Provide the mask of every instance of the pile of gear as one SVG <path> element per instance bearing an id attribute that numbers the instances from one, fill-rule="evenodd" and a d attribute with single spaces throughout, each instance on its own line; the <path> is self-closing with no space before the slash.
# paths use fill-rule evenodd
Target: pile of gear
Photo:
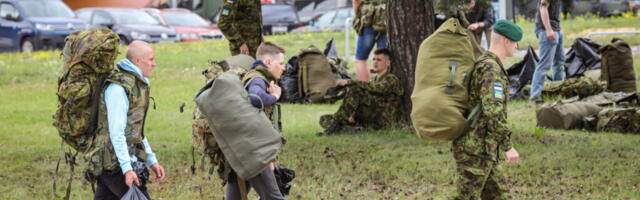
<path id="1" fill-rule="evenodd" d="M 301 49 L 298 55 L 290 58 L 287 64 L 287 68 L 279 82 L 282 89 L 282 98 L 278 101 L 289 103 L 332 103 L 341 98 L 344 92 L 340 87 L 337 87 L 336 82 L 342 79 L 352 79 L 347 71 L 348 66 L 346 61 L 338 56 L 334 39 L 332 39 L 327 44 L 324 51 L 323 51 L 312 45 L 307 48 Z"/>
<path id="2" fill-rule="evenodd" d="M 619 39 L 613 39 L 611 43 L 603 46 L 582 37 L 575 42 L 568 56 L 567 65 L 567 79 L 560 82 L 551 82 L 545 83 L 542 95 L 553 96 L 561 96 L 565 99 L 543 105 L 536 110 L 537 125 L 541 127 L 559 129 L 581 129 L 595 131 L 634 133 L 640 133 L 640 99 L 636 89 L 636 77 L 633 67 L 633 60 L 631 50 L 627 43 Z M 529 58 L 536 58 L 535 53 L 531 56 L 527 55 L 523 61 L 513 66 L 521 68 L 521 74 L 529 73 L 528 63 L 535 63 L 536 60 L 525 60 Z M 509 80 L 513 83 L 521 84 L 525 76 L 513 76 L 517 78 Z M 522 96 L 522 93 L 526 93 L 526 87 L 522 87 L 520 91 L 512 94 L 517 97 Z M 523 66 L 515 66 L 521 63 Z M 532 53 L 531 48 L 528 54 Z"/>

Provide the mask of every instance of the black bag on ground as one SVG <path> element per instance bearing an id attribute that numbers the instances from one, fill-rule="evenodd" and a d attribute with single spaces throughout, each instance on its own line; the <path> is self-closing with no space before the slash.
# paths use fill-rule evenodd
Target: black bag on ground
<path id="1" fill-rule="evenodd" d="M 602 55 L 602 80 L 607 82 L 607 89 L 613 92 L 625 92 L 629 93 L 636 92 L 636 77 L 633 65 L 633 58 L 631 49 L 629 44 L 618 38 L 614 38 L 611 43 L 601 47 L 599 50 Z"/>
<path id="2" fill-rule="evenodd" d="M 286 70 L 279 81 L 280 85 L 282 89 L 282 95 L 278 102 L 297 103 L 302 103 L 303 101 L 299 92 L 298 87 L 298 57 L 294 56 L 289 59 L 287 63 Z"/>
<path id="3" fill-rule="evenodd" d="M 570 49 L 565 56 L 566 78 L 577 77 L 582 75 L 586 70 L 600 69 L 601 61 L 601 56 L 599 52 L 601 45 L 590 39 L 586 38 L 576 38 Z"/>
<path id="4" fill-rule="evenodd" d="M 295 171 L 287 168 L 279 165 L 275 167 L 274 171 L 274 175 L 279 189 L 282 195 L 285 196 L 289 194 L 292 186 L 289 184 L 295 177 Z"/>
<path id="5" fill-rule="evenodd" d="M 510 98 L 525 98 L 529 95 L 521 92 L 522 88 L 531 82 L 533 74 L 535 71 L 536 64 L 538 63 L 539 59 L 534 50 L 531 46 L 528 46 L 527 52 L 524 58 L 519 62 L 514 64 L 508 68 L 506 70 L 509 80 L 509 94 Z"/>
<path id="6" fill-rule="evenodd" d="M 129 189 L 121 199 L 122 200 L 149 200 L 141 190 L 134 184 L 132 184 L 132 185 Z"/>

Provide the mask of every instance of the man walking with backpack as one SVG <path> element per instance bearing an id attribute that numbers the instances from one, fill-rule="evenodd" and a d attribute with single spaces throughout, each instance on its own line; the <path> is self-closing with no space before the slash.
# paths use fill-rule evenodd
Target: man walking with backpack
<path id="1" fill-rule="evenodd" d="M 108 85 L 104 92 L 104 96 L 99 105 L 98 128 L 95 143 L 101 153 L 92 154 L 90 168 L 93 173 L 100 173 L 97 177 L 97 187 L 95 191 L 94 200 L 119 200 L 128 190 L 134 184 L 149 198 L 146 185 L 149 174 L 147 168 L 151 168 L 156 176 L 155 181 L 162 181 L 165 177 L 165 170 L 158 162 L 145 135 L 144 128 L 145 120 L 149 104 L 149 79 L 156 64 L 153 49 L 148 43 L 140 41 L 133 41 L 129 46 L 126 53 L 126 59 L 120 61 L 117 65 L 120 70 L 111 75 L 107 81 Z"/>
<path id="2" fill-rule="evenodd" d="M 506 108 L 508 100 L 508 77 L 501 62 L 507 57 L 513 56 L 518 41 L 522 40 L 522 31 L 518 26 L 507 20 L 500 20 L 493 26 L 493 30 L 490 48 L 479 60 L 474 69 L 470 80 L 469 93 L 471 107 L 480 109 L 477 115 L 471 117 L 471 131 L 464 134 L 452 142 L 452 150 L 460 177 L 457 187 L 458 191 L 455 199 L 464 200 L 473 200 L 507 199 L 507 189 L 503 184 L 503 179 L 499 167 L 502 151 L 506 151 L 506 162 L 515 164 L 519 159 L 519 153 L 511 146 L 511 132 L 507 126 L 507 112 Z"/>
<path id="3" fill-rule="evenodd" d="M 263 110 L 267 116 L 272 122 L 276 130 L 280 131 L 279 120 L 279 114 L 277 102 L 281 95 L 281 88 L 276 84 L 285 69 L 284 49 L 270 42 L 264 42 L 258 47 L 256 55 L 257 59 L 253 64 L 252 69 L 245 74 L 242 79 L 242 83 L 246 86 L 251 104 L 255 107 Z M 275 167 L 271 162 L 269 166 L 256 176 L 247 180 L 242 180 L 235 172 L 231 171 L 227 179 L 227 190 L 225 195 L 225 199 L 230 200 L 246 200 L 246 196 L 250 188 L 254 188 L 262 200 L 282 200 L 286 199 L 280 191 L 273 171 Z"/>

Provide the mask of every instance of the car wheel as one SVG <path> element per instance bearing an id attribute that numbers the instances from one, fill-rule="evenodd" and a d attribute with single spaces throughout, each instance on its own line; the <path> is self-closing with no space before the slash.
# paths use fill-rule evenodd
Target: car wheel
<path id="1" fill-rule="evenodd" d="M 21 52 L 32 52 L 36 49 L 35 48 L 34 44 L 31 38 L 24 38 L 21 44 L 20 49 Z"/>

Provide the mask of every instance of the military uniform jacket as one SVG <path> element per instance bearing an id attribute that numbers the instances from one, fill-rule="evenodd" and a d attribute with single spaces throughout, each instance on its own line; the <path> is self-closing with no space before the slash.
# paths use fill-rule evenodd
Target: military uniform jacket
<path id="1" fill-rule="evenodd" d="M 508 93 L 507 88 L 508 78 L 501 63 L 496 55 L 487 51 L 476 65 L 469 82 L 469 93 L 471 108 L 480 105 L 480 112 L 475 125 L 470 132 L 453 141 L 453 153 L 462 152 L 477 156 L 486 159 L 497 161 L 501 151 L 505 151 L 511 149 L 510 131 L 507 125 L 507 111 Z"/>
<path id="2" fill-rule="evenodd" d="M 218 24 L 226 39 L 227 39 L 231 42 L 241 44 L 246 43 L 250 46 L 257 46 L 262 42 L 262 25 L 261 4 L 260 0 L 224 0 L 223 6 Z"/>
<path id="3" fill-rule="evenodd" d="M 401 98 L 404 92 L 399 80 L 394 74 L 388 72 L 378 77 L 376 77 L 370 82 L 365 82 L 354 80 L 348 82 L 347 86 L 353 86 L 361 88 L 367 92 L 375 103 L 378 118 L 376 119 L 376 123 L 396 122 L 400 119 L 396 119 L 399 115 L 400 110 L 399 110 Z"/>
<path id="4" fill-rule="evenodd" d="M 144 138 L 144 128 L 147 111 L 149 106 L 150 88 L 143 78 L 131 72 L 120 70 L 108 77 L 107 81 L 111 83 L 116 83 L 122 86 L 125 90 L 130 104 L 127 113 L 127 122 L 125 130 L 125 136 L 128 147 L 129 154 L 133 154 L 142 162 L 146 161 L 147 155 L 144 150 L 144 146 L 142 142 Z M 103 98 L 99 103 L 98 126 L 96 138 L 90 152 L 86 155 L 89 160 L 89 167 L 88 171 L 96 177 L 100 175 L 103 170 L 112 171 L 118 169 L 119 163 L 109 137 L 109 133 L 106 106 Z"/>
<path id="5" fill-rule="evenodd" d="M 353 28 L 358 34 L 362 34 L 363 27 L 372 27 L 375 31 L 382 32 L 386 32 L 386 0 L 363 0 L 359 6 L 357 10 L 355 18 L 352 24 Z"/>

